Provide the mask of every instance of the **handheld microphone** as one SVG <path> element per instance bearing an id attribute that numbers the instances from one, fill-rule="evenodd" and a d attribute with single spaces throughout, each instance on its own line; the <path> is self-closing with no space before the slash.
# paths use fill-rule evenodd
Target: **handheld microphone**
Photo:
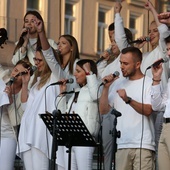
<path id="1" fill-rule="evenodd" d="M 53 83 L 48 86 L 58 85 L 62 85 L 64 83 L 60 81 Z M 67 78 L 66 83 L 68 83 L 72 84 L 74 81 L 74 79 L 72 78 L 69 79 L 68 80 Z"/>
<path id="2" fill-rule="evenodd" d="M 21 37 L 24 37 L 28 32 L 30 28 L 28 27 L 26 27 L 26 31 L 24 31 L 21 35 Z"/>
<path id="3" fill-rule="evenodd" d="M 163 58 L 155 62 L 150 66 L 145 70 L 147 70 L 151 68 L 152 67 L 156 67 L 161 63 L 165 63 L 169 61 L 169 58 L 165 57 L 167 58 Z"/>
<path id="4" fill-rule="evenodd" d="M 33 66 L 27 69 L 30 70 L 30 76 L 32 76 L 35 70 L 36 72 L 37 68 L 36 66 Z M 28 73 L 29 72 L 26 71 L 18 73 L 15 77 L 21 76 Z"/>
<path id="5" fill-rule="evenodd" d="M 97 64 L 104 60 L 105 58 L 103 56 L 99 58 L 96 62 L 96 64 Z"/>
<path id="6" fill-rule="evenodd" d="M 143 40 L 136 40 L 129 42 L 129 44 L 138 43 L 139 44 L 145 41 L 148 42 L 150 41 L 150 37 L 147 37 Z"/>
<path id="7" fill-rule="evenodd" d="M 15 81 L 15 77 L 11 77 L 10 79 L 6 84 L 7 86 L 11 86 L 14 82 Z"/>
<path id="8" fill-rule="evenodd" d="M 58 55 L 62 52 L 59 51 L 59 49 L 57 49 L 55 50 Z"/>
<path id="9" fill-rule="evenodd" d="M 114 78 L 119 76 L 121 74 L 117 71 L 116 71 L 112 74 Z M 99 85 L 101 86 L 106 84 L 107 83 L 109 82 L 106 80 L 105 80 Z"/>
<path id="10" fill-rule="evenodd" d="M 103 56 L 99 58 L 96 62 L 96 64 L 97 64 L 104 60 L 105 58 Z M 109 54 L 109 56 L 112 52 L 111 50 L 112 46 L 108 48 L 107 47 L 106 52 L 110 53 Z"/>

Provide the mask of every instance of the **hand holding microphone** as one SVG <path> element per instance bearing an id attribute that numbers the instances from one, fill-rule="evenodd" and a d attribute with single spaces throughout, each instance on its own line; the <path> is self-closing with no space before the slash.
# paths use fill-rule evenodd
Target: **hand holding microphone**
<path id="1" fill-rule="evenodd" d="M 129 44 L 134 44 L 132 43 L 140 44 L 144 42 L 149 42 L 150 41 L 150 37 L 148 36 L 146 37 L 141 37 L 136 40 L 129 42 Z"/>
<path id="2" fill-rule="evenodd" d="M 156 68 L 157 67 L 162 63 L 165 63 L 169 61 L 169 58 L 165 57 L 166 58 L 162 58 L 158 60 L 148 67 L 147 70 L 151 68 L 152 67 Z"/>
<path id="3" fill-rule="evenodd" d="M 160 83 L 161 81 L 161 77 L 163 70 L 162 64 L 159 64 L 159 65 L 155 67 L 155 66 L 151 66 L 153 67 L 149 66 L 151 67 L 153 78 L 152 77 L 153 83 L 152 85 L 155 85 Z M 156 65 L 154 64 L 157 63 L 161 61 L 162 59 L 157 61 L 152 65 Z"/>
<path id="4" fill-rule="evenodd" d="M 110 84 L 108 83 L 111 83 L 119 77 L 120 73 L 117 71 L 114 72 L 114 73 L 104 77 L 103 80 L 103 81 L 100 85 L 100 86 L 108 84 L 109 87 Z"/>
<path id="5" fill-rule="evenodd" d="M 23 30 L 22 34 L 21 35 L 22 39 L 23 38 L 28 34 L 30 28 L 29 27 L 25 27 Z"/>
<path id="6" fill-rule="evenodd" d="M 37 67 L 35 66 L 33 66 L 29 68 L 27 69 L 29 70 L 21 72 L 16 75 L 15 78 L 19 76 L 21 76 L 29 73 L 27 72 L 30 71 L 30 76 L 34 75 L 33 74 L 37 69 Z"/>
<path id="7" fill-rule="evenodd" d="M 105 50 L 102 55 L 96 62 L 96 64 L 97 64 L 104 60 L 108 60 L 109 59 L 111 54 L 112 54 L 112 47 L 110 44 L 110 47 Z"/>
<path id="8" fill-rule="evenodd" d="M 7 86 L 11 86 L 17 78 L 18 77 L 29 73 L 27 72 L 30 71 L 30 76 L 32 76 L 34 72 L 37 68 L 36 66 L 31 66 L 33 67 L 28 68 L 28 71 L 19 72 L 18 74 L 13 77 L 9 78 L 11 79 L 6 83 Z"/>

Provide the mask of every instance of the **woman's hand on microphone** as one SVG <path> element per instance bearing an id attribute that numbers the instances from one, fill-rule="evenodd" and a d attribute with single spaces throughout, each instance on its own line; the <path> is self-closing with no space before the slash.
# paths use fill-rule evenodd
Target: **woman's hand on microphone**
<path id="1" fill-rule="evenodd" d="M 66 84 L 67 80 L 68 79 L 63 79 L 59 80 L 59 82 L 63 82 L 59 85 L 60 89 L 60 93 L 66 92 L 67 86 Z"/>
<path id="2" fill-rule="evenodd" d="M 27 72 L 27 74 L 25 74 L 21 75 L 22 79 L 22 84 L 28 86 L 28 84 L 30 80 L 30 70 L 26 70 Z"/>
<path id="3" fill-rule="evenodd" d="M 153 85 L 159 84 L 161 81 L 161 77 L 163 70 L 162 63 L 159 64 L 159 65 L 155 67 L 153 65 L 151 68 L 153 77 L 152 81 L 153 79 Z M 157 61 L 159 61 L 158 59 Z"/>
<path id="4" fill-rule="evenodd" d="M 142 36 L 136 39 L 138 40 L 142 40 L 144 42 L 139 43 L 135 43 L 134 46 L 135 47 L 140 49 L 148 42 L 146 41 L 145 41 L 147 37 L 146 36 Z"/>

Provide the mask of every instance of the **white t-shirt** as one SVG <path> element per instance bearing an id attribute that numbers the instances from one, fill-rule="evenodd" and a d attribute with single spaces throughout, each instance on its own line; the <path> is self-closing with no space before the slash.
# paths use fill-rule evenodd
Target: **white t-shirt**
<path id="1" fill-rule="evenodd" d="M 135 111 L 130 105 L 125 103 L 120 97 L 116 91 L 119 89 L 125 89 L 127 94 L 127 96 L 131 97 L 132 99 L 140 103 L 151 104 L 150 88 L 151 88 L 152 81 L 149 77 L 145 77 L 145 79 L 144 88 L 143 85 L 144 78 L 132 81 L 127 78 L 128 79 L 125 78 L 119 79 L 113 83 L 109 90 L 109 104 L 122 114 L 122 116 L 118 118 L 117 126 L 117 130 L 120 130 L 121 134 L 121 137 L 117 139 L 118 147 L 118 149 L 125 148 L 140 148 L 141 146 L 141 139 L 143 134 L 142 144 L 142 148 L 151 149 L 149 150 L 154 150 L 155 145 L 154 138 L 154 128 L 153 124 L 152 115 L 148 116 L 148 117 L 141 114 Z"/>

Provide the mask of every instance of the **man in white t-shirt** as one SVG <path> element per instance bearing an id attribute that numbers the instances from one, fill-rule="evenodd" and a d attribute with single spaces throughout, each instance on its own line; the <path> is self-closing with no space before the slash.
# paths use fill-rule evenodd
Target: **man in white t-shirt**
<path id="1" fill-rule="evenodd" d="M 133 47 L 128 47 L 122 50 L 120 58 L 120 64 L 123 77 L 118 79 L 110 75 L 103 78 L 105 82 L 102 93 L 100 100 L 100 113 L 105 114 L 109 111 L 111 111 L 113 106 L 116 110 L 122 114 L 118 119 L 117 124 L 117 130 L 119 130 L 121 134 L 120 138 L 117 138 L 117 147 L 116 158 L 115 162 L 116 170 L 135 170 L 139 169 L 144 170 L 153 170 L 154 166 L 154 154 L 155 148 L 154 133 L 154 129 L 152 117 L 152 111 L 150 91 L 152 82 L 152 79 L 146 76 L 144 76 L 140 69 L 142 59 L 142 55 L 141 51 L 137 48 Z"/>

